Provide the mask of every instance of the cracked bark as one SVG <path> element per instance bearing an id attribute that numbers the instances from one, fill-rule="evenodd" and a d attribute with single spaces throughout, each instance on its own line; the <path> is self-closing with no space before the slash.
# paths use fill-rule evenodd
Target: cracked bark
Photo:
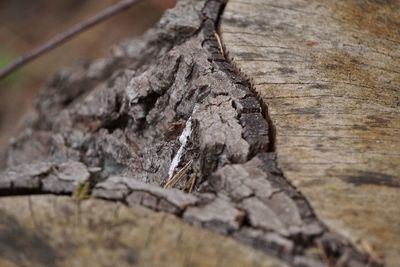
<path id="1" fill-rule="evenodd" d="M 139 40 L 132 40 L 115 47 L 111 57 L 61 71 L 49 80 L 38 97 L 36 111 L 26 119 L 25 126 L 12 141 L 6 155 L 4 170 L 0 175 L 0 196 L 50 193 L 70 195 L 77 191 L 83 183 L 89 183 L 91 197 L 122 203 L 134 209 L 139 205 L 154 210 L 172 214 L 189 223 L 233 238 L 279 260 L 268 259 L 273 265 L 317 266 L 381 266 L 371 255 L 361 253 L 345 238 L 329 229 L 318 219 L 306 198 L 287 181 L 276 163 L 274 129 L 263 102 L 250 85 L 225 57 L 216 29 L 225 3 L 217 0 L 180 1 L 175 9 L 167 12 L 158 25 Z M 173 189 L 161 188 L 178 175 Z M 190 183 L 195 183 L 192 194 L 187 194 Z"/>

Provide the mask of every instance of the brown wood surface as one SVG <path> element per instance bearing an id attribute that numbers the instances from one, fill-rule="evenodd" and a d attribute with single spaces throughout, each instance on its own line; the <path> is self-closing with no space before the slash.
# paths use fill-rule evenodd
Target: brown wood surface
<path id="1" fill-rule="evenodd" d="M 248 266 L 271 267 L 283 267 L 287 265 L 226 237 L 188 225 L 175 217 L 164 213 L 159 213 L 136 206 L 129 208 L 119 203 L 115 203 L 94 199 L 78 202 L 66 197 L 45 196 L 0 197 L 0 266 L 4 267 L 41 266 L 139 266 L 147 267 L 178 266 L 208 266 L 217 267 L 228 266 L 243 267 Z"/>
<path id="2" fill-rule="evenodd" d="M 333 230 L 346 236 L 361 249 L 377 257 L 382 257 L 387 266 L 399 266 L 400 260 L 400 70 L 400 1 L 327 1 L 291 0 L 277 1 L 255 0 L 232 0 L 227 3 L 220 27 L 221 35 L 227 53 L 238 69 L 251 80 L 252 85 L 268 108 L 268 113 L 275 128 L 275 148 L 278 158 L 278 163 L 285 176 L 310 202 L 320 219 Z"/>

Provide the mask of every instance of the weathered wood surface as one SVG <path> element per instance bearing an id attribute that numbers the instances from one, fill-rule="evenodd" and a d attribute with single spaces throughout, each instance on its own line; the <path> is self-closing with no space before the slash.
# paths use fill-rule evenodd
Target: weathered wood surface
<path id="1" fill-rule="evenodd" d="M 361 249 L 383 259 L 387 266 L 399 266 L 400 262 L 400 64 L 400 1 L 395 0 L 381 1 L 326 1 L 292 0 L 278 1 L 256 0 L 230 0 L 225 9 L 220 27 L 221 34 L 226 52 L 240 71 L 248 77 L 262 100 L 268 107 L 268 113 L 275 128 L 275 147 L 279 166 L 288 180 L 306 196 L 320 219 L 332 229 L 346 236 Z"/>
<path id="2" fill-rule="evenodd" d="M 36 110 L 26 121 L 25 125 L 10 143 L 0 174 L 0 197 L 46 193 L 73 195 L 79 198 L 90 197 L 107 199 L 134 208 L 139 205 L 161 212 L 172 214 L 182 220 L 222 235 L 226 235 L 291 265 L 301 267 L 338 266 L 343 267 L 380 266 L 374 250 L 360 251 L 345 237 L 326 227 L 315 214 L 307 199 L 288 182 L 277 165 L 272 127 L 262 110 L 262 104 L 247 82 L 226 58 L 216 29 L 224 7 L 224 0 L 182 0 L 161 19 L 160 23 L 138 40 L 130 40 L 114 48 L 114 52 L 110 57 L 58 72 L 44 87 L 37 100 Z"/>
<path id="3" fill-rule="evenodd" d="M 145 267 L 180 266 L 211 266 L 228 266 L 243 267 L 248 266 L 271 267 L 283 267 L 287 265 L 226 237 L 188 225 L 174 216 L 163 213 L 159 213 L 139 207 L 128 208 L 122 204 L 93 199 L 77 202 L 67 197 L 45 196 L 0 197 L 0 266 L 4 267 L 41 266 L 105 266 L 141 266 Z"/>

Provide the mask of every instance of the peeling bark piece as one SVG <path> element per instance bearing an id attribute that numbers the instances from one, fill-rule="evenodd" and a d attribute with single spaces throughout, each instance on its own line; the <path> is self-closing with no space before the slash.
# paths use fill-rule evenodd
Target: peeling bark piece
<path id="1" fill-rule="evenodd" d="M 234 233 L 233 237 L 239 240 L 244 243 L 260 249 L 264 251 L 268 251 L 288 261 L 292 261 L 293 251 L 295 248 L 295 244 L 290 240 L 278 234 L 274 233 L 268 233 L 262 230 L 246 227 L 244 227 L 238 231 Z"/>
<path id="2" fill-rule="evenodd" d="M 39 189 L 40 185 L 40 181 L 38 176 L 44 175 L 48 173 L 52 169 L 53 164 L 46 162 L 31 164 L 25 164 L 16 166 L 6 170 L 0 173 L 0 190 L 7 190 L 8 188 L 29 189 Z"/>
<path id="3" fill-rule="evenodd" d="M 288 228 L 290 232 L 294 231 L 295 232 L 299 231 L 303 224 L 299 211 L 299 209 L 296 204 L 289 196 L 282 192 L 274 194 L 268 199 L 264 199 L 264 203 L 279 216 L 280 221 Z"/>
<path id="4" fill-rule="evenodd" d="M 234 230 L 238 230 L 240 226 L 244 217 L 244 212 L 238 209 L 230 202 L 228 198 L 222 195 L 218 195 L 214 200 L 208 203 L 203 206 L 196 206 L 187 208 L 183 216 L 184 219 L 196 225 L 202 225 L 217 232 L 221 233 L 226 234 Z"/>
<path id="5" fill-rule="evenodd" d="M 74 192 L 75 192 L 78 187 L 78 184 L 58 179 L 58 177 L 52 174 L 41 180 L 41 189 L 39 189 L 43 192 L 50 192 L 54 194 L 70 194 Z"/>
<path id="6" fill-rule="evenodd" d="M 235 164 L 227 165 L 219 169 L 210 177 L 209 182 L 211 189 L 217 192 L 223 192 L 233 199 L 234 201 L 238 201 L 252 195 L 256 195 L 267 199 L 275 192 L 280 189 L 273 188 L 267 179 L 267 174 L 262 170 L 257 167 L 263 163 L 257 158 L 255 158 L 244 164 Z"/>
<path id="7" fill-rule="evenodd" d="M 25 129 L 15 136 L 11 141 L 10 147 L 7 152 L 6 165 L 5 167 L 9 167 L 16 166 L 28 163 L 33 163 L 41 160 L 45 161 L 48 156 L 50 148 L 54 145 L 54 141 L 52 137 L 49 133 L 41 131 L 34 131 L 31 129 Z"/>
<path id="8" fill-rule="evenodd" d="M 0 190 L 6 191 L 8 187 L 9 191 L 9 194 L 16 194 L 24 192 L 26 193 L 30 192 L 34 193 L 41 192 L 47 192 L 68 194 L 72 193 L 77 189 L 79 185 L 89 180 L 90 174 L 85 165 L 81 162 L 70 161 L 58 164 L 50 162 L 28 163 L 12 167 L 0 173 Z"/>
<path id="9" fill-rule="evenodd" d="M 40 186 L 40 182 L 38 178 L 37 177 L 33 177 L 22 175 L 18 173 L 8 172 L 7 171 L 4 173 L 0 173 L 0 191 L 4 191 L 5 195 L 7 191 L 7 190 L 12 191 L 13 188 L 24 189 L 38 189 Z"/>
<path id="10" fill-rule="evenodd" d="M 157 196 L 154 196 L 147 192 L 139 191 L 135 191 L 133 192 L 127 196 L 126 201 L 129 206 L 135 205 L 133 204 L 139 205 L 156 210 L 157 206 L 158 198 Z M 176 208 L 173 213 L 175 213 L 179 210 Z"/>
<path id="11" fill-rule="evenodd" d="M 96 184 L 92 191 L 92 196 L 97 198 L 101 198 L 111 200 L 118 200 L 122 201 L 128 195 L 130 191 L 128 187 L 124 184 L 123 183 L 119 183 L 116 181 L 111 181 L 107 180 L 107 182 L 103 182 Z"/>
<path id="12" fill-rule="evenodd" d="M 60 180 L 70 182 L 76 185 L 84 182 L 88 180 L 90 176 L 90 174 L 87 169 L 85 165 L 79 162 L 67 162 L 61 164 L 57 166 L 55 174 Z"/>
<path id="13" fill-rule="evenodd" d="M 258 228 L 265 230 L 275 231 L 281 234 L 281 235 L 288 236 L 289 232 L 287 228 L 272 209 L 264 203 L 253 196 L 252 198 L 246 199 L 242 202 L 242 208 L 246 211 L 248 218 L 249 222 L 253 227 Z"/>
<path id="14" fill-rule="evenodd" d="M 223 192 L 235 201 L 238 201 L 253 194 L 253 190 L 243 183 L 243 179 L 249 178 L 248 174 L 242 165 L 226 165 L 213 174 L 209 181 L 209 183 L 212 189 L 217 192 Z"/>
<path id="15" fill-rule="evenodd" d="M 69 194 L 76 191 L 79 185 L 89 180 L 90 174 L 85 165 L 80 162 L 76 162 L 71 161 L 63 163 L 57 165 L 55 164 L 51 173 L 42 179 L 41 178 L 42 187 L 43 192 L 50 192 L 58 194 Z"/>
<path id="16" fill-rule="evenodd" d="M 37 162 L 39 163 L 25 164 L 16 166 L 11 168 L 8 172 L 11 173 L 22 174 L 25 176 L 33 177 L 38 176 L 44 175 L 50 172 L 52 167 L 55 165 L 49 162 Z"/>
<path id="17" fill-rule="evenodd" d="M 211 98 L 206 108 L 202 107 L 193 115 L 193 121 L 197 124 L 200 138 L 199 143 L 203 165 L 209 162 L 215 162 L 219 165 L 203 167 L 204 170 L 209 169 L 210 171 L 214 170 L 217 166 L 222 166 L 232 161 L 232 163 L 245 161 L 247 157 L 249 149 L 249 145 L 242 137 L 242 129 L 239 123 L 232 118 L 237 117 L 237 112 L 232 106 L 230 97 L 226 96 L 218 96 L 215 98 Z"/>
<path id="18" fill-rule="evenodd" d="M 231 239 L 187 224 L 171 215 L 156 212 L 136 206 L 128 208 L 120 203 L 113 203 L 97 199 L 84 200 L 78 203 L 67 197 L 45 196 L 24 196 L 20 197 L 0 197 L 0 265 L 9 267 L 30 266 L 34 267 L 91 266 L 107 267 L 116 265 L 121 267 L 134 266 L 140 267 L 157 266 L 174 266 L 178 267 L 191 266 L 195 267 L 219 265 L 237 267 L 245 266 L 276 267 L 288 267 L 285 263 L 249 248 Z"/>
<path id="19" fill-rule="evenodd" d="M 227 53 L 236 67 L 249 79 L 262 100 L 268 107 L 268 114 L 275 129 L 275 144 L 279 166 L 287 179 L 307 198 L 318 216 L 331 230 L 341 233 L 362 251 L 381 256 L 384 264 L 389 267 L 397 267 L 400 261 L 400 190 L 398 183 L 400 176 L 399 131 L 400 127 L 399 104 L 400 73 L 399 24 L 400 1 L 348 1 L 286 0 L 282 1 L 262 0 L 231 0 L 227 4 L 221 19 L 220 32 Z"/>
<path id="20" fill-rule="evenodd" d="M 323 225 L 319 222 L 318 221 L 314 221 L 312 222 L 305 222 L 303 226 L 301 228 L 301 233 L 305 235 L 306 236 L 320 236 L 324 231 L 325 230 Z"/>
<path id="21" fill-rule="evenodd" d="M 144 183 L 129 177 L 121 177 L 115 176 L 109 178 L 105 181 L 96 185 L 92 193 L 97 196 L 101 196 L 105 197 L 109 196 L 107 192 L 109 190 L 111 190 L 111 197 L 115 195 L 114 191 L 120 188 L 128 189 L 132 193 L 128 196 L 127 200 L 132 204 L 141 204 L 144 200 L 150 207 L 155 208 L 158 202 L 153 199 L 163 199 L 171 204 L 180 210 L 184 209 L 188 206 L 196 204 L 198 200 L 194 195 L 190 195 L 176 189 L 163 189 L 158 186 Z"/>
<path id="22" fill-rule="evenodd" d="M 261 108 L 258 100 L 253 96 L 251 97 L 247 97 L 234 102 L 236 106 L 236 108 L 239 112 L 240 114 L 257 113 L 261 113 Z"/>
<path id="23" fill-rule="evenodd" d="M 264 118 L 261 113 L 249 113 L 247 114 L 242 114 L 240 117 L 240 123 L 244 129 L 243 137 L 249 144 L 251 148 L 251 153 L 253 155 L 261 151 L 267 151 L 269 147 L 269 129 L 267 121 Z"/>
<path id="24" fill-rule="evenodd" d="M 52 192 L 57 194 L 64 193 L 70 193 L 75 192 L 79 185 L 89 180 L 90 174 L 85 165 L 79 162 L 70 161 L 57 165 L 53 165 L 53 171 L 49 175 L 42 179 L 42 190 L 46 192 Z"/>
<path id="25" fill-rule="evenodd" d="M 182 210 L 178 208 L 178 207 L 174 205 L 170 202 L 164 199 L 159 199 L 157 205 L 156 210 L 157 210 L 173 214 L 181 214 L 182 212 Z"/>

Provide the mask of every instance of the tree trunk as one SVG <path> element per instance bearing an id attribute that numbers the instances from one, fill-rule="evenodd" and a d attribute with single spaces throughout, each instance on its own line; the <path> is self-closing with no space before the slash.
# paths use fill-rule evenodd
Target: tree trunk
<path id="1" fill-rule="evenodd" d="M 173 10 L 167 12 L 158 25 L 139 40 L 132 40 L 115 47 L 111 57 L 58 72 L 44 87 L 37 100 L 36 112 L 28 117 L 24 127 L 12 141 L 5 156 L 4 170 L 0 175 L 0 230 L 0 264 L 12 266 L 68 266 L 81 264 L 143 266 L 394 266 L 399 260 L 399 176 L 400 156 L 389 151 L 398 144 L 399 72 L 395 69 L 399 62 L 398 1 L 351 2 L 289 1 L 278 2 L 256 0 L 223 2 L 218 0 L 188 0 L 179 2 Z M 74 205 L 66 196 L 28 196 L 33 194 L 70 195 L 79 203 Z"/>

